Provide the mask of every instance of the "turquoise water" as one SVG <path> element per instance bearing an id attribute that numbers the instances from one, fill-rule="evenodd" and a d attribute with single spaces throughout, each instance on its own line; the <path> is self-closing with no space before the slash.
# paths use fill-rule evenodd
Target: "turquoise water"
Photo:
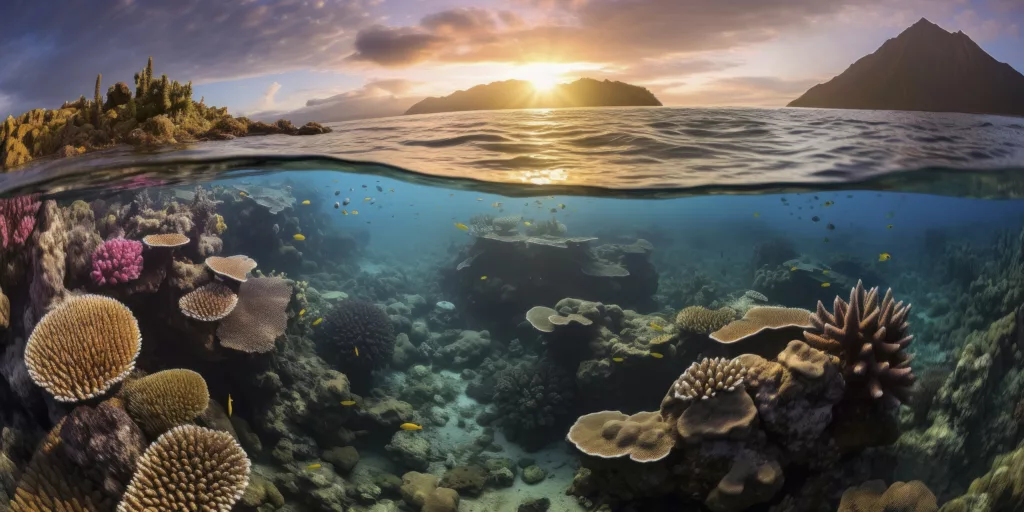
<path id="1" fill-rule="evenodd" d="M 439 508 L 457 491 L 460 511 L 544 510 L 603 510 L 878 510 L 889 485 L 927 511 L 949 502 L 947 510 L 1018 510 L 1024 424 L 1024 372 L 1019 308 L 1024 301 L 1024 209 L 1015 172 L 1021 166 L 1020 126 L 1002 118 L 810 111 L 714 111 L 701 123 L 697 112 L 668 110 L 668 120 L 629 110 L 605 127 L 584 119 L 595 111 L 483 113 L 339 124 L 329 138 L 252 138 L 143 155 L 116 150 L 73 160 L 53 160 L 4 176 L 2 290 L 9 303 L 2 368 L 4 491 L 14 510 L 40 510 L 38 503 L 93 498 L 88 510 L 111 510 L 140 491 L 168 492 L 144 477 L 146 447 L 169 441 L 168 428 L 190 423 L 226 433 L 237 458 L 205 476 L 220 481 L 234 510 L 421 510 L 417 493 Z M 808 320 L 818 308 L 832 313 L 836 295 L 848 301 L 859 280 L 914 307 L 882 334 L 869 320 L 847 339 Z M 744 366 L 744 383 L 700 401 L 676 395 L 692 364 L 717 356 Z M 125 333 L 92 334 L 91 326 L 122 325 L 83 307 L 89 294 L 115 298 L 136 319 L 142 342 L 133 365 L 108 348 Z M 106 240 L 139 241 L 139 264 L 113 262 L 123 283 L 97 282 Z M 94 395 L 66 399 L 53 383 L 121 368 Z M 245 283 L 229 276 L 216 258 L 243 255 L 255 261 Z M 767 324 L 735 340 L 718 330 L 757 320 Z M 149 235 L 175 233 L 190 239 L 179 248 L 160 248 Z M 219 307 L 214 295 L 238 303 L 219 319 L 196 319 Z M 563 178 L 542 187 L 520 179 L 535 170 Z M 778 307 L 806 309 L 776 325 L 757 316 L 786 315 Z M 23 242 L 11 237 L 25 217 L 32 226 Z M 47 335 L 60 317 L 76 328 Z M 523 165 L 525 151 L 550 165 Z M 358 157 L 381 161 L 370 165 L 333 159 Z M 542 117 L 557 125 L 524 130 Z M 897 370 L 909 366 L 917 378 L 912 384 Z M 843 342 L 814 345 L 821 333 Z M 687 145 L 703 146 L 701 157 L 683 150 Z"/>

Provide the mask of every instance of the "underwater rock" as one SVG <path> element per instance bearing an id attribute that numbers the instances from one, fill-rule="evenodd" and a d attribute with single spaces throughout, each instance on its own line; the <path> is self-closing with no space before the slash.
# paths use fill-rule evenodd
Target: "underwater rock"
<path id="1" fill-rule="evenodd" d="M 60 433 L 63 450 L 67 457 L 83 470 L 96 473 L 94 479 L 102 491 L 112 499 L 117 499 L 122 495 L 132 476 L 138 458 L 145 449 L 144 437 L 139 427 L 135 425 L 125 411 L 109 402 L 105 402 L 95 407 L 84 405 L 77 407 L 64 421 Z"/>
<path id="2" fill-rule="evenodd" d="M 410 506 L 418 509 L 423 506 L 426 501 L 427 497 L 431 495 L 438 485 L 439 480 L 436 476 L 426 473 L 422 473 L 414 471 L 406 472 L 402 477 L 402 484 L 400 491 L 403 500 Z"/>
<path id="3" fill-rule="evenodd" d="M 390 457 L 398 463 L 417 471 L 424 471 L 429 467 L 431 449 L 429 441 L 423 437 L 420 433 L 413 431 L 400 431 L 394 434 L 390 442 L 385 446 L 385 450 L 389 453 Z"/>
<path id="4" fill-rule="evenodd" d="M 547 473 L 543 469 L 536 465 L 532 465 L 523 469 L 522 476 L 522 480 L 529 485 L 533 485 L 542 482 L 547 477 Z"/>
<path id="5" fill-rule="evenodd" d="M 445 472 L 440 481 L 439 486 L 456 490 L 460 495 L 479 496 L 486 484 L 488 479 L 488 471 L 479 465 L 465 465 L 452 468 Z"/>
<path id="6" fill-rule="evenodd" d="M 895 482 L 887 488 L 883 480 L 873 480 L 856 487 L 852 487 L 843 493 L 838 512 L 855 512 L 871 510 L 902 510 L 916 512 L 936 512 L 938 508 L 935 495 L 920 481 L 900 482 Z"/>
<path id="7" fill-rule="evenodd" d="M 460 497 L 458 492 L 452 489 L 443 487 L 437 487 L 426 499 L 420 512 L 455 512 L 459 509 Z"/>
<path id="8" fill-rule="evenodd" d="M 327 450 L 322 454 L 322 458 L 326 461 L 334 465 L 336 469 L 343 473 L 349 473 L 356 466 L 360 459 L 358 451 L 353 447 L 348 446 L 344 447 L 334 447 Z"/>
<path id="9" fill-rule="evenodd" d="M 490 331 L 479 331 L 463 330 L 455 341 L 440 348 L 432 357 L 435 362 L 447 368 L 460 369 L 477 364 L 489 353 L 491 345 Z"/>
<path id="10" fill-rule="evenodd" d="M 550 499 L 545 497 L 540 498 L 535 498 L 526 500 L 517 507 L 517 512 L 547 512 L 550 507 Z"/>

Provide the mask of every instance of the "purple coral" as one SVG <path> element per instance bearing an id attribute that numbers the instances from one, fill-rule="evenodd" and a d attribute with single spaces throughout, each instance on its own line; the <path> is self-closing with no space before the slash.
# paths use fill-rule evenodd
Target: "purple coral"
<path id="1" fill-rule="evenodd" d="M 91 276 L 94 283 L 99 285 L 125 283 L 139 277 L 143 264 L 142 251 L 143 247 L 141 242 L 120 238 L 104 241 L 92 254 L 92 269 Z"/>
<path id="2" fill-rule="evenodd" d="M 41 204 L 36 195 L 24 195 L 0 200 L 0 245 L 5 249 L 24 244 L 34 229 L 36 222 L 36 216 Z"/>

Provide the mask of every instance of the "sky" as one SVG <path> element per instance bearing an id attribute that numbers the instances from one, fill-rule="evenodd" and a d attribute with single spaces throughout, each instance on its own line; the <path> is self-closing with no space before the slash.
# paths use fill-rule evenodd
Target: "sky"
<path id="1" fill-rule="evenodd" d="M 1024 72 L 1024 0 L 282 0 L 5 0 L 0 20 L 0 116 L 40 107 L 54 108 L 83 94 L 91 97 L 97 72 L 103 74 L 104 88 L 120 80 L 132 85 L 134 75 L 152 55 L 157 73 L 194 84 L 194 95 L 209 105 L 227 106 L 232 113 L 270 118 L 286 114 L 298 121 L 398 115 L 415 101 L 498 80 L 526 79 L 541 88 L 582 77 L 618 80 L 649 88 L 666 106 L 782 106 L 816 83 L 824 82 L 923 17 L 950 31 L 963 31 L 996 58 Z"/>

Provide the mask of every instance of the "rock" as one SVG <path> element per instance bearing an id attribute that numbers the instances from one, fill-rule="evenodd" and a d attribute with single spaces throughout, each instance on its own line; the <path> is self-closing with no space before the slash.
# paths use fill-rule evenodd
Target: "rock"
<path id="1" fill-rule="evenodd" d="M 385 446 L 385 448 L 396 462 L 404 465 L 414 470 L 425 471 L 429 465 L 429 458 L 430 444 L 425 438 L 412 431 L 399 431 L 394 434 L 390 443 Z"/>
<path id="2" fill-rule="evenodd" d="M 382 491 L 378 486 L 370 482 L 362 482 L 357 485 L 354 493 L 356 498 L 362 503 L 371 504 L 376 502 L 380 498 Z"/>
<path id="3" fill-rule="evenodd" d="M 522 480 L 526 483 L 532 485 L 536 484 L 544 480 L 547 476 L 545 471 L 537 465 L 532 465 L 524 468 L 522 475 Z"/>
<path id="4" fill-rule="evenodd" d="M 460 499 L 459 494 L 453 489 L 442 487 L 438 487 L 428 496 L 421 511 L 424 512 L 454 512 L 458 510 Z"/>
<path id="5" fill-rule="evenodd" d="M 386 397 L 382 399 L 367 398 L 363 404 L 363 408 L 356 412 L 362 416 L 368 416 L 369 420 L 383 427 L 397 427 L 401 424 L 412 420 L 413 412 L 413 407 L 409 403 L 390 397 Z"/>
<path id="6" fill-rule="evenodd" d="M 439 486 L 456 490 L 461 494 L 472 496 L 479 496 L 483 489 L 488 479 L 488 471 L 482 467 L 477 465 L 467 465 L 463 466 L 456 466 L 445 473 L 440 481 Z"/>
<path id="7" fill-rule="evenodd" d="M 400 494 L 404 502 L 416 509 L 423 506 L 428 496 L 437 488 L 439 479 L 433 475 L 411 471 L 406 473 L 402 477 L 402 484 L 400 488 Z"/>
<path id="8" fill-rule="evenodd" d="M 490 471 L 488 475 L 488 483 L 496 487 L 502 488 L 505 487 L 511 487 L 514 483 L 515 479 L 515 475 L 508 467 L 504 467 Z"/>
<path id="9" fill-rule="evenodd" d="M 517 464 L 519 467 L 524 469 L 528 467 L 536 464 L 536 460 L 532 457 L 524 456 L 519 458 Z"/>
<path id="10" fill-rule="evenodd" d="M 527 500 L 518 506 L 517 512 L 546 512 L 550 506 L 550 500 L 545 497 Z"/>
<path id="11" fill-rule="evenodd" d="M 334 447 L 326 451 L 322 455 L 322 459 L 335 466 L 336 470 L 342 473 L 350 473 L 359 461 L 360 457 L 356 448 L 349 446 L 344 447 Z"/>
<path id="12" fill-rule="evenodd" d="M 289 122 L 287 126 L 291 126 L 291 130 L 294 134 L 301 135 L 313 135 L 317 134 L 330 133 L 332 129 L 312 121 L 307 123 L 300 128 L 296 129 Z"/>
<path id="13" fill-rule="evenodd" d="M 373 480 L 376 485 L 381 488 L 385 494 L 396 495 L 400 495 L 400 489 L 403 483 L 401 478 L 391 473 L 378 473 L 373 476 Z"/>
<path id="14" fill-rule="evenodd" d="M 393 501 L 385 499 L 378 502 L 371 507 L 368 512 L 400 512 L 399 504 Z"/>

